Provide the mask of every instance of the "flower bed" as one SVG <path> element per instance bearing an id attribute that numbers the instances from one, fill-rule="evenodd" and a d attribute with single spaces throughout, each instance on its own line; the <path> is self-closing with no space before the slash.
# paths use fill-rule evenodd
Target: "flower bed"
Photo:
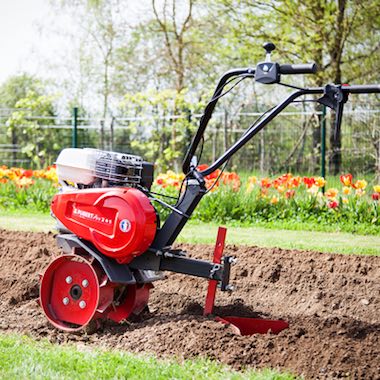
<path id="1" fill-rule="evenodd" d="M 288 173 L 275 178 L 259 178 L 253 175 L 243 182 L 237 173 L 223 173 L 217 171 L 206 177 L 206 185 L 210 192 L 202 201 L 200 205 L 194 212 L 194 218 L 207 222 L 213 221 L 222 222 L 236 221 L 243 224 L 251 224 L 259 222 L 278 222 L 285 221 L 289 223 L 311 223 L 327 225 L 333 224 L 344 230 L 356 231 L 358 223 L 374 227 L 371 232 L 375 233 L 379 232 L 380 220 L 378 214 L 378 205 L 380 189 L 380 185 L 376 185 L 369 189 L 367 181 L 363 179 L 354 180 L 351 174 L 340 176 L 340 188 L 328 187 L 327 181 L 321 177 L 306 177 L 294 176 Z M 155 182 L 156 190 L 172 196 L 180 189 L 184 176 L 170 171 L 158 176 Z M 162 214 L 167 215 L 170 211 L 160 208 Z M 200 166 L 199 170 L 204 170 L 207 166 Z M 324 187 L 326 192 L 321 192 Z"/>
<path id="2" fill-rule="evenodd" d="M 43 170 L 28 170 L 20 168 L 8 168 L 5 166 L 0 166 L 0 208 L 7 209 L 25 209 L 33 211 L 37 211 L 48 212 L 50 208 L 50 203 L 53 196 L 57 191 L 58 183 L 55 167 L 51 166 Z"/>
<path id="3" fill-rule="evenodd" d="M 371 227 L 371 234 L 380 232 L 380 221 L 378 213 L 378 206 L 380 195 L 380 184 L 370 187 L 365 179 L 356 179 L 350 174 L 340 176 L 340 186 L 330 187 L 323 177 L 300 177 L 288 173 L 274 178 L 252 176 L 242 180 L 236 172 L 222 172 L 218 170 L 205 177 L 209 193 L 195 210 L 193 218 L 200 221 L 225 223 L 232 221 L 242 224 L 286 222 L 288 227 L 291 223 L 313 223 L 317 225 L 335 225 L 344 230 L 357 231 L 359 224 Z M 47 212 L 53 195 L 57 192 L 58 181 L 54 165 L 44 170 L 27 170 L 19 168 L 8 168 L 3 165 L 0 169 L 0 209 L 26 209 Z M 168 171 L 157 176 L 152 191 L 176 198 L 184 180 L 184 175 Z M 163 221 L 170 212 L 169 209 L 155 203 Z M 207 166 L 203 165 L 198 168 L 203 171 Z M 325 188 L 324 194 L 321 188 Z"/>

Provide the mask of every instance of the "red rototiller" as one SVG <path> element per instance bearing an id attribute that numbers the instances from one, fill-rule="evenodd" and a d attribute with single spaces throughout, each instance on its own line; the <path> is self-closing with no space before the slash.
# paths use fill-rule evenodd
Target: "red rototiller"
<path id="1" fill-rule="evenodd" d="M 209 283 L 204 313 L 212 315 L 217 286 L 223 291 L 230 291 L 233 287 L 229 284 L 230 270 L 235 258 L 223 255 L 226 229 L 219 229 L 213 262 L 189 258 L 182 250 L 173 249 L 172 245 L 202 198 L 207 192 L 204 177 L 214 172 L 292 102 L 298 98 L 310 94 L 323 95 L 316 101 L 337 111 L 335 129 L 340 128 L 344 103 L 350 93 L 380 93 L 380 85 L 360 85 L 356 86 L 330 85 L 323 87 L 303 88 L 281 83 L 281 75 L 316 73 L 316 64 L 279 64 L 271 61 L 270 55 L 276 46 L 268 42 L 264 47 L 267 53 L 266 61 L 258 64 L 255 68 L 243 68 L 230 70 L 221 77 L 211 100 L 206 107 L 198 129 L 190 144 L 183 163 L 184 182 L 175 205 L 170 205 L 155 197 L 150 190 L 153 180 L 153 164 L 145 162 L 138 156 L 92 149 L 63 149 L 57 160 L 57 172 L 62 188 L 52 201 L 51 210 L 58 223 L 57 242 L 64 254 L 51 262 L 41 277 L 39 302 L 47 318 L 55 327 L 67 331 L 79 330 L 92 322 L 108 319 L 119 322 L 141 312 L 148 304 L 149 293 L 154 282 L 163 278 L 162 271 L 170 271 L 205 278 Z M 220 157 L 205 170 L 198 170 L 195 155 L 218 100 L 225 95 L 236 85 L 246 78 L 253 78 L 259 83 L 285 85 L 296 90 L 283 101 L 265 113 Z M 278 332 L 288 327 L 286 321 L 231 317 L 216 317 L 216 319 L 232 326 L 237 333 L 244 334 Z M 161 226 L 158 213 L 153 205 L 157 201 L 172 211 L 169 216 Z M 223 93 L 224 87 L 237 79 L 229 90 Z"/>

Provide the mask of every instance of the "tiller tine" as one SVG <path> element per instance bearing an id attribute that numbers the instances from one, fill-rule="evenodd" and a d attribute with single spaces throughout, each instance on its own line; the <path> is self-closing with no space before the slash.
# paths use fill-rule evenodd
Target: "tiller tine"
<path id="1" fill-rule="evenodd" d="M 258 333 L 262 334 L 271 333 L 276 334 L 289 327 L 288 322 L 281 320 L 271 320 L 265 319 L 230 316 L 222 316 L 224 317 L 215 316 L 215 320 L 226 325 L 229 325 L 234 333 L 240 335 L 250 335 Z M 213 315 L 217 286 L 218 288 L 218 280 L 209 280 L 209 284 L 205 304 L 203 316 Z M 222 260 L 222 256 L 224 248 L 227 229 L 223 227 L 219 227 L 216 243 L 214 251 L 213 262 L 216 264 L 221 264 Z M 221 285 L 221 290 L 230 290 L 233 288 L 228 285 L 229 277 L 229 269 L 225 269 L 225 275 Z M 223 261 L 225 265 L 230 265 L 232 257 L 225 257 Z"/>

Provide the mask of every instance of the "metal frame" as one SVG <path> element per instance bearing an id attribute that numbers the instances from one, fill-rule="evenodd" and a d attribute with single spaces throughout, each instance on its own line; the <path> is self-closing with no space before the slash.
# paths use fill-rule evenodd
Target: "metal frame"
<path id="1" fill-rule="evenodd" d="M 258 123 L 248 130 L 229 148 L 213 163 L 205 170 L 198 172 L 196 167 L 191 166 L 191 160 L 195 153 L 203 136 L 214 109 L 223 90 L 229 79 L 236 77 L 252 78 L 255 74 L 255 69 L 249 68 L 243 69 L 236 69 L 229 71 L 222 76 L 217 86 L 212 99 L 206 107 L 204 114 L 201 119 L 199 127 L 189 147 L 183 163 L 183 170 L 190 178 L 183 194 L 180 198 L 173 211 L 165 222 L 162 228 L 158 231 L 152 247 L 161 250 L 173 243 L 196 207 L 206 192 L 204 177 L 210 174 L 216 170 L 222 165 L 268 124 L 290 104 L 299 97 L 306 95 L 325 94 L 317 101 L 334 109 L 337 113 L 335 129 L 339 131 L 342 120 L 343 106 L 347 100 L 350 93 L 380 93 L 380 85 L 356 85 L 352 86 L 330 85 L 323 87 L 319 87 L 299 89 L 291 94 L 263 117 Z M 316 68 L 312 65 L 306 66 L 300 65 L 294 68 L 295 72 L 314 72 Z M 289 65 L 279 65 L 280 71 L 284 74 L 291 74 L 292 71 Z"/>
<path id="2" fill-rule="evenodd" d="M 225 257 L 221 262 L 211 262 L 188 258 L 184 252 L 171 249 L 172 245 L 206 192 L 204 177 L 212 173 L 222 165 L 290 104 L 299 97 L 310 94 L 324 94 L 318 101 L 337 111 L 336 127 L 338 131 L 342 119 L 343 105 L 346 101 L 349 93 L 380 93 L 380 85 L 356 86 L 343 86 L 329 85 L 321 87 L 299 89 L 291 94 L 263 117 L 259 122 L 250 128 L 228 149 L 213 163 L 206 169 L 199 172 L 192 163 L 192 159 L 199 145 L 219 98 L 223 95 L 223 89 L 233 78 L 255 78 L 255 68 L 240 68 L 228 71 L 220 79 L 217 85 L 212 99 L 206 107 L 198 129 L 190 144 L 183 163 L 183 171 L 186 175 L 186 184 L 184 190 L 175 206 L 171 207 L 172 211 L 161 228 L 157 231 L 156 236 L 149 250 L 126 265 L 119 264 L 103 255 L 93 246 L 72 235 L 60 235 L 58 239 L 62 246 L 67 250 L 77 247 L 83 248 L 100 263 L 111 281 L 122 283 L 139 282 L 138 277 L 153 280 L 161 278 L 160 275 L 151 276 L 148 271 L 169 271 L 191 275 L 217 281 L 221 284 L 221 290 L 230 290 L 228 285 L 231 262 L 231 257 Z M 302 65 L 278 65 L 279 74 L 290 74 L 315 73 L 315 64 L 306 64 Z M 139 272 L 142 276 L 133 276 Z M 278 83 L 280 83 L 280 75 L 278 75 Z"/>

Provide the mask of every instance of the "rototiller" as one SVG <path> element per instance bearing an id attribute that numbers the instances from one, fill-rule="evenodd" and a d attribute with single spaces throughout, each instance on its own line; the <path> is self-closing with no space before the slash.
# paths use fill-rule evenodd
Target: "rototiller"
<path id="1" fill-rule="evenodd" d="M 169 271 L 200 277 L 210 280 L 204 313 L 212 315 L 216 289 L 218 284 L 222 292 L 232 290 L 229 280 L 231 266 L 234 262 L 234 257 L 222 256 L 226 232 L 224 228 L 219 229 L 213 262 L 189 258 L 182 250 L 171 248 L 174 242 L 207 190 L 204 177 L 227 163 L 230 157 L 240 149 L 275 117 L 297 98 L 310 94 L 322 94 L 316 101 L 336 110 L 336 129 L 340 128 L 344 103 L 350 93 L 380 93 L 380 85 L 329 85 L 313 88 L 303 88 L 281 83 L 281 75 L 316 73 L 316 64 L 279 64 L 271 61 L 271 53 L 276 46 L 268 42 L 264 47 L 267 53 L 266 60 L 253 68 L 241 68 L 228 71 L 221 78 L 211 100 L 206 107 L 198 129 L 190 144 L 183 163 L 185 178 L 176 203 L 172 206 L 158 198 L 150 191 L 153 180 L 153 164 L 145 162 L 138 156 L 92 149 L 63 149 L 56 162 L 58 177 L 63 189 L 52 200 L 51 210 L 58 223 L 57 241 L 64 254 L 51 262 L 41 277 L 39 302 L 48 320 L 57 328 L 68 331 L 80 330 L 91 322 L 97 323 L 104 318 L 119 322 L 141 312 L 147 305 L 152 283 L 163 278 L 162 271 Z M 218 100 L 243 80 L 251 77 L 263 84 L 281 84 L 296 90 L 275 107 L 266 112 L 220 157 L 205 170 L 198 170 L 195 155 Z M 230 324 L 239 334 L 265 333 L 269 331 L 276 333 L 288 327 L 288 323 L 284 321 L 234 317 L 216 317 L 220 322 Z M 172 211 L 162 224 L 154 205 L 157 201 Z M 223 93 L 224 86 L 232 83 L 231 88 Z"/>

